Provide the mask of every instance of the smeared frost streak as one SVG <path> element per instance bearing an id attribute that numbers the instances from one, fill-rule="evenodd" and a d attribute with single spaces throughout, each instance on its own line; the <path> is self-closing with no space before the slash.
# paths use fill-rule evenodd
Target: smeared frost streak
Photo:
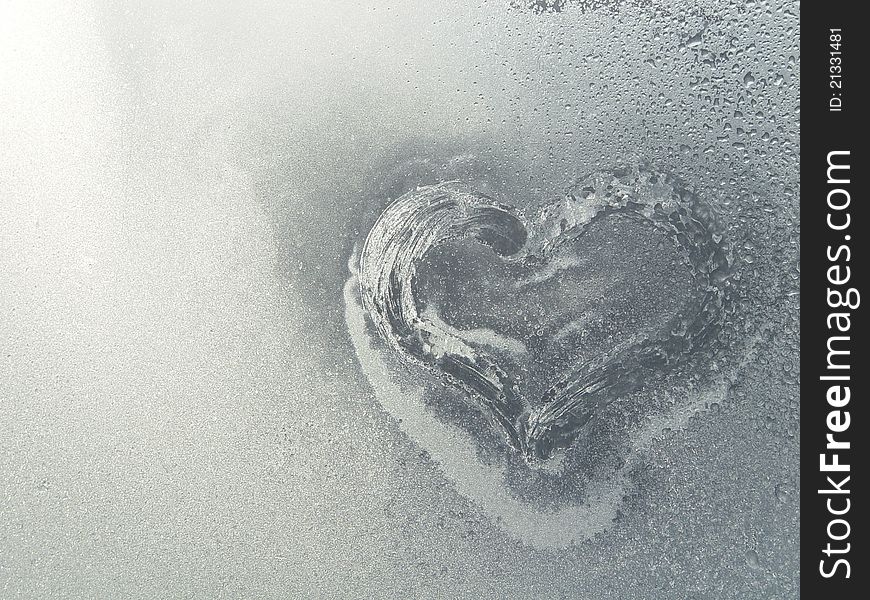
<path id="1" fill-rule="evenodd" d="M 363 372 L 374 391 L 378 401 L 400 424 L 401 429 L 439 464 L 446 477 L 452 481 L 459 493 L 475 503 L 511 535 L 530 545 L 541 548 L 565 547 L 574 542 L 591 538 L 611 527 L 624 494 L 624 481 L 621 477 L 590 492 L 585 505 L 567 507 L 552 513 L 541 513 L 511 497 L 504 483 L 504 469 L 483 464 L 478 460 L 475 441 L 468 435 L 438 419 L 426 409 L 423 399 L 424 390 L 419 385 L 406 392 L 389 377 L 389 365 L 378 356 L 378 350 L 372 347 L 371 337 L 366 325 L 365 312 L 359 302 L 357 277 L 353 274 L 344 286 L 345 317 L 350 337 Z"/>
<path id="2" fill-rule="evenodd" d="M 437 312 L 437 308 L 430 304 L 422 311 L 422 316 L 443 331 L 455 336 L 460 336 L 469 341 L 518 355 L 528 354 L 528 349 L 523 342 L 510 336 L 499 333 L 489 328 L 457 329 L 441 319 Z"/>
<path id="3" fill-rule="evenodd" d="M 538 284 L 554 277 L 562 271 L 582 266 L 587 264 L 588 260 L 575 256 L 568 256 L 553 260 L 550 264 L 531 275 L 517 282 L 515 286 L 519 289 L 532 285 Z"/>
<path id="4" fill-rule="evenodd" d="M 667 175 L 655 172 L 639 162 L 588 175 L 567 190 L 563 197 L 543 208 L 535 218 L 527 219 L 512 208 L 455 181 L 417 189 L 403 195 L 388 206 L 368 235 L 360 259 L 359 279 L 362 302 L 380 336 L 406 359 L 435 369 L 477 401 L 486 418 L 503 431 L 509 444 L 532 462 L 550 458 L 557 450 L 569 447 L 592 418 L 614 399 L 639 389 L 652 372 L 671 369 L 714 341 L 723 319 L 731 260 L 711 207 Z M 652 336 L 579 365 L 563 375 L 540 399 L 522 397 L 513 378 L 485 348 L 457 331 L 440 327 L 419 310 L 413 287 L 417 265 L 430 249 L 451 241 L 475 238 L 506 260 L 537 268 L 545 279 L 576 261 L 563 255 L 596 219 L 616 213 L 654 226 L 679 244 L 696 286 L 696 296 Z"/>

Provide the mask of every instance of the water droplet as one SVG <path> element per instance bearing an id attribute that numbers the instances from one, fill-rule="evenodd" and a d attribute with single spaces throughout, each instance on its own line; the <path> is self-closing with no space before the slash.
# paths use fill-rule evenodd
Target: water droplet
<path id="1" fill-rule="evenodd" d="M 755 86 L 756 81 L 754 77 L 751 72 L 747 72 L 743 79 L 744 86 L 748 89 L 750 89 Z"/>
<path id="2" fill-rule="evenodd" d="M 756 551 L 752 549 L 746 551 L 745 556 L 746 563 L 749 568 L 753 570 L 762 570 L 762 566 L 758 555 Z"/>

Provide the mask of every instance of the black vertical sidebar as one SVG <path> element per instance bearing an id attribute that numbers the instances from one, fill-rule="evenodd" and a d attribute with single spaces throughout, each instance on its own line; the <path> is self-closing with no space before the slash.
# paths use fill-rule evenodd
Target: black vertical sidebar
<path id="1" fill-rule="evenodd" d="M 870 475 L 867 468 L 868 438 L 867 381 L 870 369 L 864 301 L 870 303 L 870 296 L 862 297 L 867 269 L 866 240 L 868 236 L 867 181 L 870 176 L 864 113 L 869 108 L 866 87 L 867 23 L 859 14 L 862 3 L 820 2 L 804 4 L 801 11 L 801 373 L 801 590 L 809 598 L 822 597 L 840 600 L 865 597 L 870 589 L 870 563 L 867 558 L 870 535 L 866 529 Z"/>

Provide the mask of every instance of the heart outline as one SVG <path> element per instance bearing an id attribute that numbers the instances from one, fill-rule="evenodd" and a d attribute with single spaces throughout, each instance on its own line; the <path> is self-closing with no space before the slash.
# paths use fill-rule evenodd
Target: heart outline
<path id="1" fill-rule="evenodd" d="M 561 199 L 541 209 L 537 220 L 528 220 L 511 206 L 454 181 L 415 188 L 390 203 L 371 228 L 360 255 L 359 282 L 362 303 L 380 337 L 407 360 L 436 370 L 467 392 L 492 423 L 504 433 L 507 443 L 531 462 L 549 459 L 557 449 L 569 447 L 597 412 L 618 397 L 637 389 L 650 371 L 667 369 L 714 339 L 726 313 L 731 267 L 730 252 L 712 208 L 686 189 L 678 180 L 650 169 L 638 162 L 587 175 L 569 188 Z M 673 238 L 684 251 L 701 296 L 697 303 L 673 316 L 656 336 L 609 355 L 587 361 L 570 370 L 545 392 L 536 406 L 518 392 L 516 384 L 496 358 L 435 325 L 419 313 L 413 287 L 417 262 L 433 247 L 451 241 L 473 238 L 506 259 L 545 262 L 560 246 L 580 237 L 594 220 L 618 212 L 649 223 Z"/>

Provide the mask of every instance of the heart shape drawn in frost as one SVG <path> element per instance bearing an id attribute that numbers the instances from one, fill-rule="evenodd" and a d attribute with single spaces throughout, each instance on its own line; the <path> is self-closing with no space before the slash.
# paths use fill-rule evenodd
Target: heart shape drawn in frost
<path id="1" fill-rule="evenodd" d="M 713 342 L 724 319 L 730 270 L 729 252 L 711 208 L 670 177 L 637 164 L 594 173 L 578 181 L 560 198 L 529 219 L 514 208 L 456 182 L 420 187 L 401 196 L 388 206 L 368 234 L 360 256 L 358 275 L 360 299 L 379 336 L 407 361 L 433 370 L 461 389 L 514 449 L 531 464 L 540 463 L 572 444 L 590 421 L 614 399 L 637 390 L 651 373 L 665 372 Z M 524 394 L 513 364 L 486 344 L 446 324 L 432 310 L 424 310 L 416 289 L 417 271 L 427 255 L 443 245 L 471 239 L 492 249 L 501 259 L 529 271 L 553 272 L 571 251 L 572 244 L 600 219 L 619 216 L 650 226 L 674 241 L 681 251 L 694 285 L 693 301 L 688 302 L 651 335 L 566 367 L 537 398 Z"/>

